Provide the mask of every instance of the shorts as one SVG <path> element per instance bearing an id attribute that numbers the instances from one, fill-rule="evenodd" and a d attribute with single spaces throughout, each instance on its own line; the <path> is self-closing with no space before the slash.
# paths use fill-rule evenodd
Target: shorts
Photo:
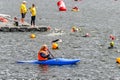
<path id="1" fill-rule="evenodd" d="M 31 20 L 34 21 L 35 21 L 35 16 L 31 16 Z"/>
<path id="2" fill-rule="evenodd" d="M 22 18 L 25 18 L 26 13 L 21 13 Z"/>

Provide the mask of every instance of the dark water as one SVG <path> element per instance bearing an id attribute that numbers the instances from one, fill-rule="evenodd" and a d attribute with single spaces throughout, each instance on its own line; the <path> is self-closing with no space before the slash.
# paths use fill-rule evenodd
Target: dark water
<path id="1" fill-rule="evenodd" d="M 45 25 L 53 27 L 51 28 L 53 29 L 49 32 L 34 32 L 35 36 L 36 34 L 36 39 L 32 39 L 28 36 L 30 36 L 31 32 L 1 32 L 0 39 L 0 80 L 55 80 L 120 80 L 120 65 L 119 65 L 115 63 L 115 59 L 120 56 L 120 36 L 119 32 L 120 28 L 120 1 L 118 0 L 117 1 L 111 0 L 83 0 L 79 2 L 76 2 L 72 0 L 66 0 L 64 1 L 68 10 L 65 12 L 59 12 L 56 4 L 58 0 L 27 0 L 27 7 L 30 7 L 32 3 L 35 3 L 37 7 L 37 14 L 36 25 Z M 76 65 L 60 66 L 43 66 L 28 64 L 20 64 L 14 63 L 18 60 L 28 60 L 37 59 L 37 52 L 42 44 L 43 44 L 45 43 L 49 46 L 50 50 L 54 56 L 58 57 L 71 58 L 77 58 L 81 60 L 81 62 Z M 12 17 L 16 16 L 20 18 L 19 9 L 20 4 L 23 0 L 0 0 L 0 13 L 8 14 Z M 59 43 L 59 50 L 51 50 L 51 41 L 58 38 L 60 38 L 64 41 L 61 43 Z M 109 44 L 111 41 L 109 37 L 111 33 L 112 34 L 116 36 L 115 45 L 116 49 L 108 49 Z M 72 26 L 76 26 L 82 29 L 82 30 L 83 31 L 74 33 L 70 32 L 70 30 Z M 80 10 L 79 12 L 72 12 L 71 10 L 73 6 L 78 6 Z M 63 31 L 62 33 L 55 33 L 53 32 L 55 28 L 59 29 Z M 26 21 L 30 23 L 30 14 L 29 12 L 26 16 Z M 91 36 L 89 37 L 81 37 L 87 32 L 91 34 Z"/>

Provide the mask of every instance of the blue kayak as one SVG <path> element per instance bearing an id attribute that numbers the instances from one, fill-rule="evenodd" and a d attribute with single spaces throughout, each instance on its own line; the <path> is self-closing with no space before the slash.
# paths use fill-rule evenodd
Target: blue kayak
<path id="1" fill-rule="evenodd" d="M 17 63 L 25 63 L 36 64 L 40 64 L 53 65 L 70 65 L 75 64 L 81 60 L 77 59 L 72 59 L 58 58 L 52 58 L 54 59 L 44 60 L 46 61 L 33 60 L 21 61 L 17 61 Z"/>

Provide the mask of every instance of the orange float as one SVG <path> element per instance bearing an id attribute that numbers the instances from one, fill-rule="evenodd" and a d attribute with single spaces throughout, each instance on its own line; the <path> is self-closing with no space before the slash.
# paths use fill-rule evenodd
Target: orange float
<path id="1" fill-rule="evenodd" d="M 120 65 L 120 57 L 118 58 L 116 58 L 116 63 L 119 63 Z"/>

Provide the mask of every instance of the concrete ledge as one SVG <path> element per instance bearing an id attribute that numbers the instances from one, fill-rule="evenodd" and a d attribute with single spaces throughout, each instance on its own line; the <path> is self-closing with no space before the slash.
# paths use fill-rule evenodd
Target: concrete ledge
<path id="1" fill-rule="evenodd" d="M 36 31 L 40 32 L 44 32 L 48 31 L 48 28 L 46 27 L 0 27 L 0 32 L 35 32 Z"/>

